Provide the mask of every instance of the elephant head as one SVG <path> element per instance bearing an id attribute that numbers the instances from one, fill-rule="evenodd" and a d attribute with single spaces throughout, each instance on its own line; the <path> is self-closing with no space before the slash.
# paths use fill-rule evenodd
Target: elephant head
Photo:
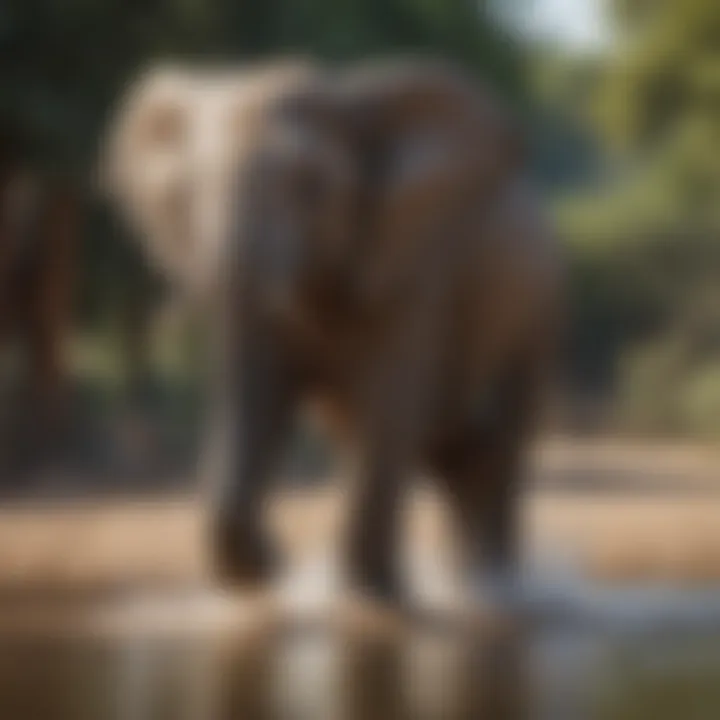
<path id="1" fill-rule="evenodd" d="M 151 258 L 188 285 L 210 285 L 228 262 L 228 251 L 239 252 L 249 282 L 272 307 L 288 309 L 317 292 L 344 294 L 359 308 L 383 303 L 424 258 L 423 251 L 462 219 L 457 212 L 490 200 L 492 192 L 515 167 L 518 157 L 516 136 L 494 98 L 452 66 L 430 61 L 399 61 L 328 73 L 305 63 L 290 62 L 223 73 L 164 68 L 147 74 L 129 92 L 108 145 L 106 180 L 146 239 Z"/>
<path id="2" fill-rule="evenodd" d="M 150 261 L 183 287 L 195 290 L 211 285 L 216 278 L 223 248 L 229 231 L 236 168 L 253 144 L 253 134 L 266 95 L 279 92 L 282 85 L 297 85 L 308 69 L 302 62 L 289 62 L 262 69 L 212 69 L 165 66 L 151 68 L 133 82 L 121 100 L 103 148 L 99 177 L 101 190 L 121 207 L 132 228 L 144 242 Z"/>

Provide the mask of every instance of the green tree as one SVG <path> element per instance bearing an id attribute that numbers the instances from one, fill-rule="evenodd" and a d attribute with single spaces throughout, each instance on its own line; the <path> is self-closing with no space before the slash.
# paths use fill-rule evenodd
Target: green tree
<path id="1" fill-rule="evenodd" d="M 622 411 L 645 428 L 694 432 L 720 429 L 720 171 L 720 5 L 713 0 L 669 0 L 665 2 L 625 2 L 616 2 L 617 40 L 592 99 L 593 116 L 607 153 L 601 189 L 577 195 L 561 205 L 560 218 L 573 246 L 575 260 L 585 284 L 588 317 L 603 315 L 605 324 L 596 331 L 607 340 L 606 375 L 618 381 Z M 594 334 L 580 318 L 585 336 Z"/>

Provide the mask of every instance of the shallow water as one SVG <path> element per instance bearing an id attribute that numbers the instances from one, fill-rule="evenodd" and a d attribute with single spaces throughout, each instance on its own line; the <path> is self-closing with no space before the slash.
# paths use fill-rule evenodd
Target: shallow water
<path id="1" fill-rule="evenodd" d="M 259 720 L 277 718 L 292 720 L 468 720 L 472 719 L 625 720 L 712 720 L 720 715 L 720 594 L 711 591 L 599 588 L 576 581 L 572 586 L 555 583 L 554 610 L 529 622 L 468 624 L 409 622 L 402 629 L 385 624 L 331 623 L 320 612 L 312 623 L 300 615 L 280 624 L 274 614 L 234 605 L 235 601 L 201 593 L 155 595 L 138 593 L 90 616 L 97 622 L 72 627 L 60 621 L 43 630 L 17 627 L 0 638 L 0 718 L 11 720 Z"/>

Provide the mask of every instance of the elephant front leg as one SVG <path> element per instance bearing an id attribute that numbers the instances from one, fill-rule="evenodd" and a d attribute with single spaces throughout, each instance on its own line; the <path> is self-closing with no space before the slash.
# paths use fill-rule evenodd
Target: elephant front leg
<path id="1" fill-rule="evenodd" d="M 405 329 L 411 339 L 398 335 L 398 344 L 389 348 L 370 376 L 369 382 L 363 389 L 358 461 L 354 501 L 351 505 L 348 544 L 348 567 L 350 580 L 355 587 L 381 601 L 397 601 L 401 599 L 400 573 L 401 525 L 402 503 L 410 476 L 418 460 L 418 453 L 427 419 L 434 386 L 435 355 L 419 328 L 411 324 Z"/>
<path id="2" fill-rule="evenodd" d="M 473 590 L 490 600 L 491 605 L 511 605 L 520 598 L 521 504 L 522 481 L 525 470 L 525 456 L 528 450 L 535 418 L 537 389 L 532 375 L 513 374 L 500 390 L 492 421 L 478 430 L 469 443 L 464 443 L 460 451 L 447 458 L 441 473 L 458 529 L 467 571 Z"/>
<path id="3" fill-rule="evenodd" d="M 507 608 L 520 599 L 520 557 L 521 535 L 520 511 L 521 477 L 521 448 L 518 436 L 506 436 L 498 431 L 490 437 L 483 437 L 468 457 L 463 458 L 461 466 L 444 473 L 443 480 L 460 542 L 460 551 L 473 599 L 491 607 Z"/>
<path id="4" fill-rule="evenodd" d="M 379 452 L 373 452 L 366 449 L 357 481 L 350 519 L 348 543 L 348 572 L 350 581 L 354 587 L 374 598 L 386 602 L 397 601 L 401 595 L 399 576 L 399 515 L 406 468 L 399 458 Z"/>
<path id="5" fill-rule="evenodd" d="M 465 538 L 465 545 L 468 556 L 469 574 L 473 589 L 482 593 L 489 599 L 491 604 L 510 604 L 519 597 L 521 529 L 520 517 L 521 461 L 522 450 L 517 436 L 498 440 L 498 447 L 484 450 L 472 465 L 469 475 L 459 480 L 465 486 L 458 489 L 455 497 L 458 515 L 462 515 L 461 528 Z"/>
<path id="6" fill-rule="evenodd" d="M 275 564 L 275 556 L 263 527 L 264 504 L 269 479 L 281 454 L 290 424 L 295 395 L 293 381 L 281 355 L 275 348 L 254 337 L 251 342 L 246 343 L 236 365 L 225 366 L 222 376 L 215 378 L 217 383 L 213 414 L 206 443 L 204 473 L 212 494 L 210 533 L 211 559 L 215 575 L 221 582 L 232 585 L 254 583 L 267 579 Z"/>

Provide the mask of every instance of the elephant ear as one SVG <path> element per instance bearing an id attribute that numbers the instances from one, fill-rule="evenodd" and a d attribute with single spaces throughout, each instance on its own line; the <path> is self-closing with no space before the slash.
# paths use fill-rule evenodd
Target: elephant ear
<path id="1" fill-rule="evenodd" d="M 449 256 L 458 225 L 492 199 L 519 166 L 522 155 L 519 133 L 488 88 L 480 87 L 449 64 L 423 61 L 409 61 L 360 69 L 344 81 L 340 93 L 351 123 L 361 164 L 360 237 L 358 241 L 362 255 L 360 288 L 366 302 L 381 302 L 394 292 L 401 292 L 406 280 L 419 271 L 418 263 L 433 262 L 439 253 Z"/>
<path id="2" fill-rule="evenodd" d="M 176 275 L 182 262 L 184 227 L 178 227 L 182 213 L 176 209 L 181 207 L 183 148 L 187 118 L 184 99 L 188 83 L 187 75 L 171 67 L 161 67 L 150 70 L 132 83 L 116 109 L 101 149 L 96 179 L 99 192 L 114 205 L 144 245 L 149 260 L 164 272 Z"/>
<path id="3" fill-rule="evenodd" d="M 149 70 L 132 83 L 117 107 L 101 149 L 97 178 L 99 189 L 105 195 L 114 199 L 126 196 L 146 170 L 145 159 L 147 152 L 156 149 L 168 149 L 179 141 L 182 131 L 182 114 L 181 98 L 186 80 L 179 71 L 165 67 Z"/>

